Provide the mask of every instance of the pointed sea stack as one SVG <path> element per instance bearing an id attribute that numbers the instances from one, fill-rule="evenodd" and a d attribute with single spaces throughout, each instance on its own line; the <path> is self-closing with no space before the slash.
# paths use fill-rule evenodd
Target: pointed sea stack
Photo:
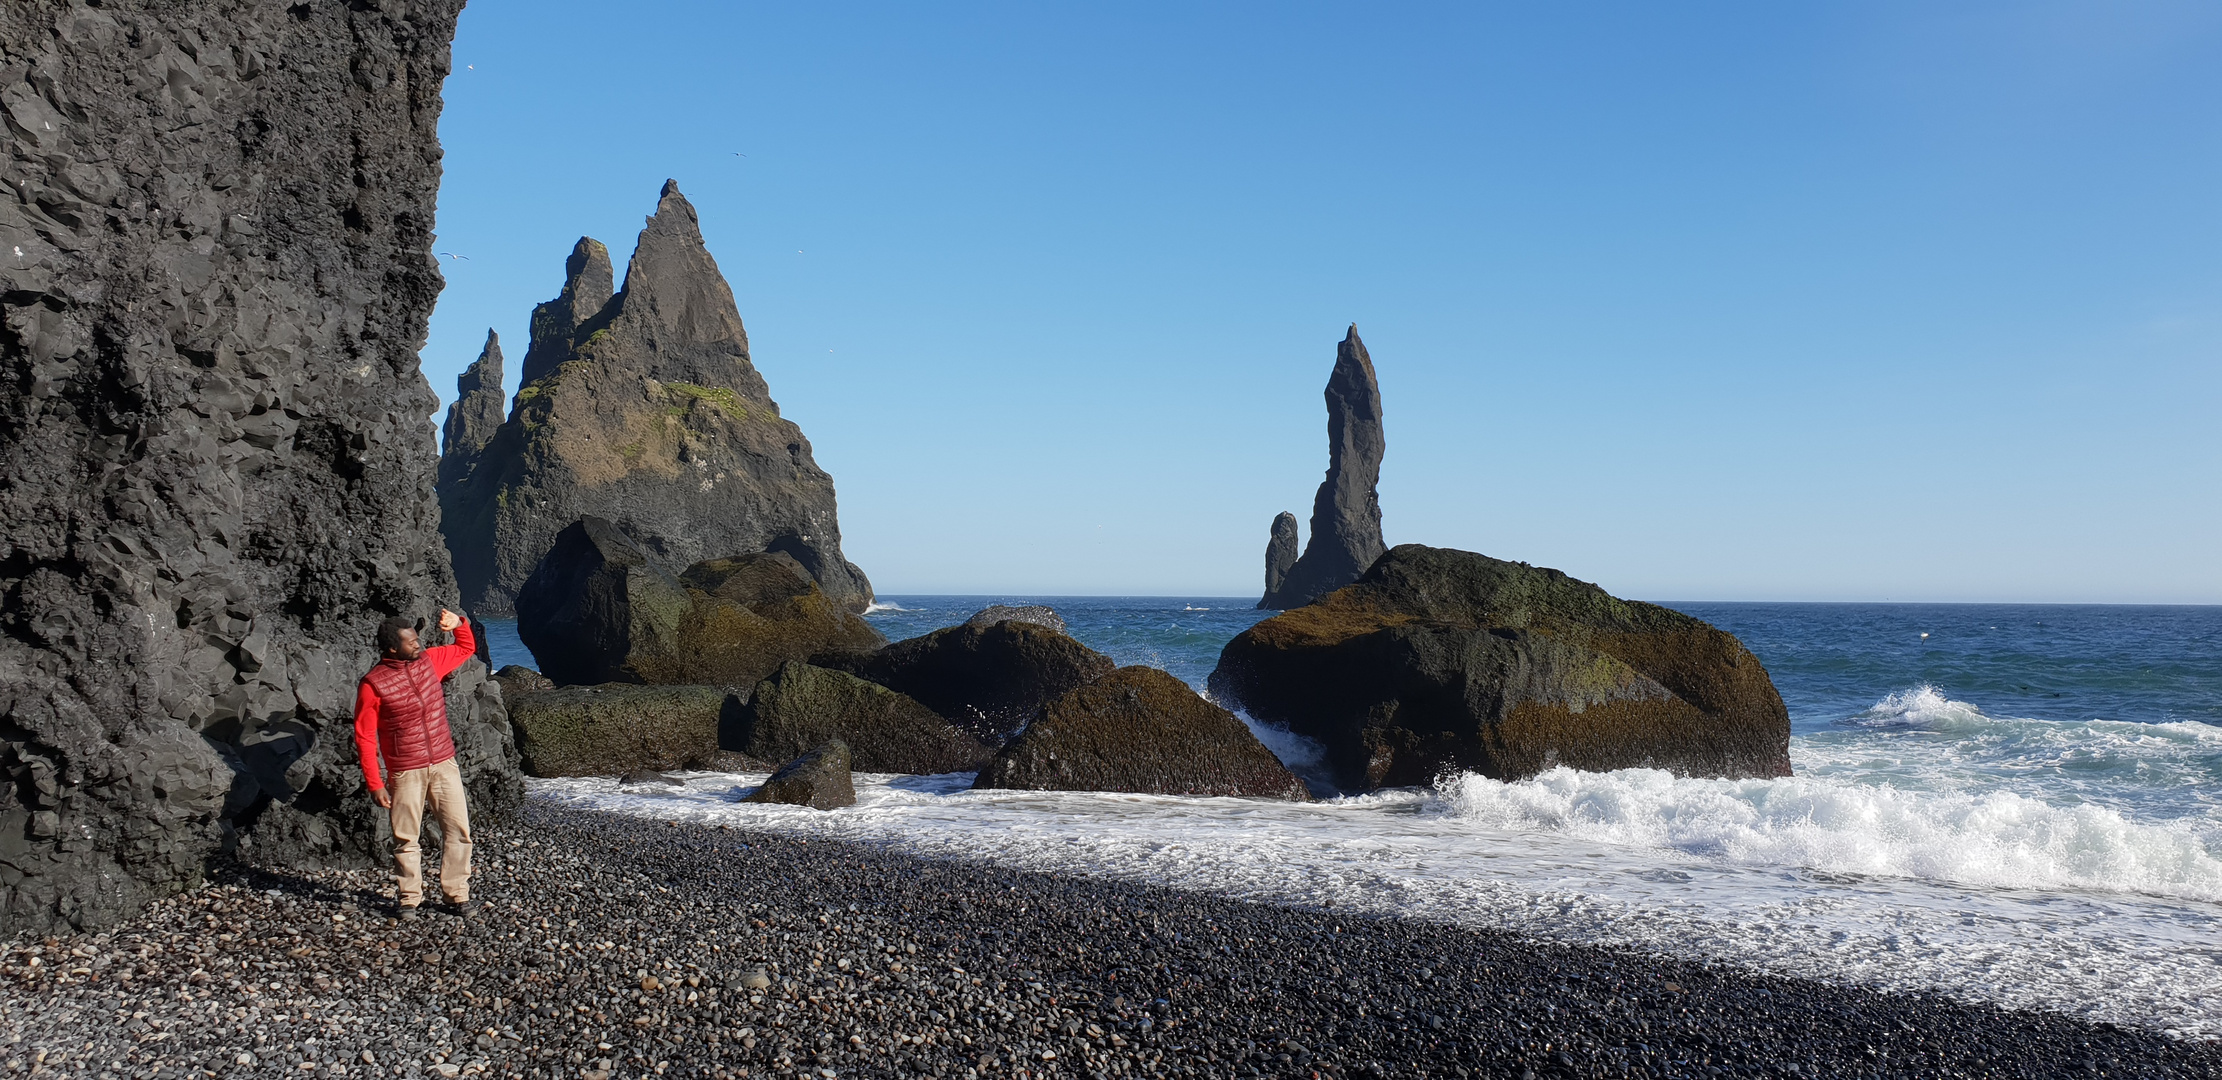
<path id="1" fill-rule="evenodd" d="M 1299 558 L 1299 544 L 1297 520 L 1292 512 L 1283 511 L 1277 515 L 1272 524 L 1269 542 L 1265 555 L 1265 591 L 1258 608 L 1272 608 L 1272 601 L 1281 591 L 1286 577 Z"/>
<path id="2" fill-rule="evenodd" d="M 1273 545 L 1268 548 L 1268 588 L 1258 606 L 1267 610 L 1296 608 L 1356 580 L 1385 552 L 1377 487 L 1385 446 L 1382 400 L 1371 360 L 1353 324 L 1338 348 L 1337 359 L 1325 390 L 1330 453 L 1328 471 L 1315 497 L 1310 540 L 1303 553 L 1275 585 L 1272 560 L 1281 549 L 1282 519 L 1275 520 Z M 1291 518 L 1289 544 L 1294 542 Z"/>
<path id="3" fill-rule="evenodd" d="M 504 362 L 497 334 L 491 328 L 481 354 L 458 378 L 456 398 L 450 408 L 443 429 L 443 450 L 439 465 L 438 482 L 443 489 L 467 477 L 479 454 L 494 435 L 503 421 L 503 396 Z"/>
<path id="4" fill-rule="evenodd" d="M 873 596 L 867 578 L 842 556 L 832 479 L 814 463 L 809 442 L 795 424 L 782 418 L 753 362 L 731 290 L 705 247 L 694 209 L 670 181 L 637 242 L 621 291 L 612 292 L 609 252 L 590 237 L 581 239 L 568 260 L 562 294 L 535 309 L 521 386 L 510 414 L 470 472 L 443 488 L 444 529 L 466 605 L 486 616 L 512 613 L 517 592 L 564 527 L 586 516 L 607 518 L 668 565 L 683 566 L 709 558 L 770 551 L 788 554 L 840 605 L 860 612 Z"/>

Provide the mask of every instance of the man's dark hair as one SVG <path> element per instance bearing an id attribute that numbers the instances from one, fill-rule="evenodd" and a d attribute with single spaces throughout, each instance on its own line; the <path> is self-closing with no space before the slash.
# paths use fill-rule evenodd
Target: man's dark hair
<path id="1" fill-rule="evenodd" d="M 416 628 L 414 620 L 400 615 L 384 620 L 377 629 L 376 636 L 377 642 L 382 652 L 397 652 L 402 646 L 401 633 L 405 630 L 412 630 Z"/>

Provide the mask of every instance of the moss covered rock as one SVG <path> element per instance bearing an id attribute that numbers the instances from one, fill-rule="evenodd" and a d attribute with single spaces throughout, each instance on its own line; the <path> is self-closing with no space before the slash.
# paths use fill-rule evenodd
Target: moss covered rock
<path id="1" fill-rule="evenodd" d="M 724 768 L 731 764 L 720 748 L 720 727 L 735 728 L 742 705 L 731 689 L 714 686 L 649 686 L 607 684 L 559 688 L 523 695 L 510 705 L 509 715 L 526 774 L 539 777 L 618 776 L 644 771 Z"/>
<path id="2" fill-rule="evenodd" d="M 805 568 L 785 552 L 767 552 L 704 560 L 675 575 L 613 523 L 589 516 L 565 528 L 517 597 L 519 635 L 549 678 L 566 685 L 630 682 L 657 685 L 754 685 L 787 661 L 825 654 L 863 654 L 879 646 L 885 639 L 859 616 L 828 598 Z"/>
<path id="3" fill-rule="evenodd" d="M 1501 779 L 1524 778 L 1558 764 L 1593 771 L 1649 766 L 1691 776 L 1764 777 L 1789 775 L 1787 711 L 1760 662 L 1731 634 L 1664 607 L 1619 599 L 1558 571 L 1447 549 L 1405 544 L 1389 551 L 1356 582 L 1315 602 L 1258 623 L 1228 643 L 1209 682 L 1215 697 L 1324 743 L 1339 784 L 1349 790 L 1430 782 L 1443 769 L 1464 769 Z"/>
<path id="4" fill-rule="evenodd" d="M 867 772 L 926 774 L 979 770 L 991 756 L 987 746 L 920 702 L 904 694 L 836 670 L 790 661 L 755 687 L 743 711 L 741 733 L 735 745 L 753 757 L 781 762 L 814 747 L 839 739 L 851 749 L 853 769 Z"/>
<path id="5" fill-rule="evenodd" d="M 1310 798 L 1306 789 L 1235 715 L 1205 699 L 1176 677 L 1156 668 L 1135 666 L 1118 669 L 1049 703 L 1037 718 L 998 752 L 974 783 L 977 788 L 1112 791 L 1197 796 L 1249 796 L 1297 800 Z"/>

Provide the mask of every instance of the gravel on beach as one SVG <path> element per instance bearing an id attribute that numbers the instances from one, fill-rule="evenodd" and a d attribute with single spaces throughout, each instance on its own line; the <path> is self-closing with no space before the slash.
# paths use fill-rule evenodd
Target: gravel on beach
<path id="1" fill-rule="evenodd" d="M 562 809 L 535 801 L 515 823 L 479 829 L 474 890 L 485 906 L 468 918 L 432 910 L 406 923 L 390 917 L 391 876 L 377 871 L 288 872 L 221 867 L 204 888 L 156 903 L 129 922 L 92 936 L 14 940 L 0 947 L 0 1076 L 107 1077 L 791 1077 L 1584 1077 L 1597 1076 L 2222 1077 L 2222 1046 L 2069 1018 L 1799 981 L 1603 949 L 1570 947 L 1428 923 L 1227 901 L 1192 893 L 908 856 L 881 848 Z"/>

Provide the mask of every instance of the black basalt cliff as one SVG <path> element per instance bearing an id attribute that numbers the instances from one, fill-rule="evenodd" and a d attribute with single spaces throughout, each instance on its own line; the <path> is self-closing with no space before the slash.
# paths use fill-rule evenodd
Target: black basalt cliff
<path id="1" fill-rule="evenodd" d="M 1293 521 L 1275 520 L 1267 554 L 1267 589 L 1258 606 L 1269 610 L 1296 608 L 1356 580 L 1385 552 L 1377 487 L 1385 446 L 1381 395 L 1369 356 L 1353 324 L 1338 347 L 1336 361 L 1325 390 L 1330 457 L 1326 475 L 1315 496 L 1310 539 L 1300 558 L 1277 574 L 1278 564 L 1293 545 Z"/>
<path id="2" fill-rule="evenodd" d="M 842 556 L 832 478 L 815 464 L 808 441 L 796 424 L 783 418 L 750 358 L 747 338 L 731 291 L 704 245 L 695 210 L 671 182 L 639 237 L 621 289 L 613 292 L 609 253 L 601 243 L 583 238 L 571 254 L 561 295 L 535 309 L 521 387 L 510 416 L 481 451 L 467 476 L 442 485 L 443 524 L 466 603 L 481 614 L 510 614 L 520 589 L 563 528 L 585 517 L 606 518 L 670 566 L 744 553 L 781 552 L 795 558 L 833 600 L 859 612 L 872 600 L 869 581 Z"/>
<path id="3" fill-rule="evenodd" d="M 381 842 L 349 735 L 354 684 L 374 660 L 373 627 L 388 614 L 429 615 L 455 598 L 432 495 L 434 400 L 415 357 L 441 280 L 429 249 L 441 150 L 435 133 L 459 0 L 326 3 L 13 0 L 0 6 L 0 151 L 8 182 L 0 204 L 0 720 L 0 931 L 98 924 L 192 883 L 222 844 L 291 864 L 368 860 Z M 500 700 L 475 662 L 452 677 L 449 703 L 478 813 L 496 815 L 521 793 Z"/>

